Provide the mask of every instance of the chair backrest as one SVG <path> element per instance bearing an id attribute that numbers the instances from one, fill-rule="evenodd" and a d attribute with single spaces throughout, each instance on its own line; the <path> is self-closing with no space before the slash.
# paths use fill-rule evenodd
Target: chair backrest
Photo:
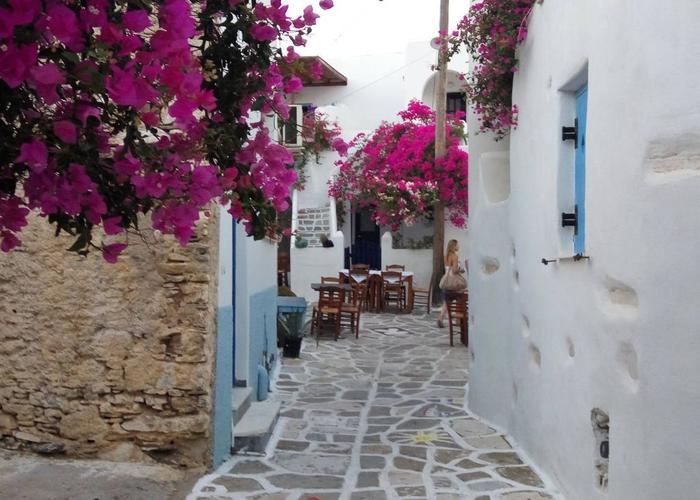
<path id="1" fill-rule="evenodd" d="M 352 286 L 352 290 L 351 294 L 350 301 L 353 305 L 360 305 L 366 298 L 368 291 L 368 285 L 367 280 L 357 280 L 352 274 L 351 276 L 350 282 Z"/>
<path id="2" fill-rule="evenodd" d="M 319 290 L 319 298 L 318 305 L 319 309 L 336 309 L 340 310 L 341 305 L 343 302 L 343 291 L 337 288 L 333 287 L 324 287 L 322 286 Z"/>
<path id="3" fill-rule="evenodd" d="M 383 281 L 390 284 L 402 284 L 403 280 L 402 272 L 398 271 L 383 271 L 381 274 Z"/>
<path id="4" fill-rule="evenodd" d="M 321 277 L 321 283 L 324 284 L 337 284 L 341 283 L 339 277 L 323 276 L 325 277 Z"/>
<path id="5" fill-rule="evenodd" d="M 405 265 L 396 264 L 386 265 L 386 271 L 405 271 Z"/>
<path id="6" fill-rule="evenodd" d="M 448 311 L 450 315 L 457 313 L 466 313 L 468 305 L 468 293 L 465 292 L 461 293 L 457 293 L 449 296 L 446 300 Z"/>
<path id="7" fill-rule="evenodd" d="M 370 265 L 366 264 L 356 263 L 358 264 L 352 264 L 350 270 L 354 272 L 355 271 L 369 271 L 369 266 Z"/>

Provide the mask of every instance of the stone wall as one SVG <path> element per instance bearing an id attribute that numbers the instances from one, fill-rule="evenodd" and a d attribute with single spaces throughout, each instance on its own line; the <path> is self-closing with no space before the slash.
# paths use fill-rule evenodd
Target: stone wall
<path id="1" fill-rule="evenodd" d="M 25 246 L 9 254 L 0 254 L 0 447 L 121 460 L 149 461 L 154 459 L 187 466 L 206 465 L 210 461 L 212 390 L 216 323 L 217 225 L 215 219 L 202 222 L 189 246 L 184 248 L 171 239 L 145 229 L 143 238 L 131 234 L 129 247 L 116 264 L 107 264 L 97 252 L 84 258 L 65 251 L 72 239 L 63 236 L 55 238 L 45 221 L 36 218 L 21 235 Z"/>
<path id="2" fill-rule="evenodd" d="M 330 224 L 330 204 L 328 201 L 324 206 L 316 208 L 299 208 L 297 214 L 297 234 L 309 241 L 309 247 L 321 247 L 320 235 L 324 234 L 330 238 L 331 225 Z"/>

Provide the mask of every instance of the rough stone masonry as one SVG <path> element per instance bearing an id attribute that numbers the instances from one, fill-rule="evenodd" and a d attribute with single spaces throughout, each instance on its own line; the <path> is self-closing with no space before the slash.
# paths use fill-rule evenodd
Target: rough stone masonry
<path id="1" fill-rule="evenodd" d="M 22 234 L 23 247 L 0 258 L 0 447 L 71 456 L 91 456 L 122 461 L 162 461 L 188 466 L 207 465 L 209 458 L 214 363 L 217 251 L 217 222 L 213 219 L 203 221 L 187 248 L 146 228 L 143 237 L 129 235 L 129 247 L 116 264 L 107 264 L 96 251 L 84 258 L 66 251 L 73 239 L 55 236 L 46 222 L 36 217 Z"/>
<path id="2" fill-rule="evenodd" d="M 320 208 L 302 208 L 298 209 L 297 218 L 297 233 L 303 238 L 309 241 L 309 247 L 321 247 L 320 235 L 324 235 L 329 236 L 330 230 L 330 202 Z"/>

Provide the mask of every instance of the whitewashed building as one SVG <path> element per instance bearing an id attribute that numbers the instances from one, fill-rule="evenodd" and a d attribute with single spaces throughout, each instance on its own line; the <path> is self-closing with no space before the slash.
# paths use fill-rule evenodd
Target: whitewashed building
<path id="1" fill-rule="evenodd" d="M 520 108 L 519 125 L 506 140 L 495 142 L 483 134 L 470 136 L 470 337 L 472 354 L 469 405 L 472 410 L 506 429 L 570 500 L 697 499 L 697 473 L 700 468 L 700 266 L 696 255 L 700 242 L 700 74 L 700 3 L 694 0 L 666 2 L 582 0 L 562 1 L 546 0 L 533 9 L 527 39 L 519 49 L 520 63 L 513 89 L 513 100 Z M 577 141 L 562 141 L 562 126 L 572 127 L 578 118 Z M 572 226 L 562 227 L 562 213 L 578 214 L 577 235 Z M 479 126 L 472 115 L 471 131 Z"/>
<path id="2" fill-rule="evenodd" d="M 438 31 L 439 0 L 408 0 L 380 2 L 376 0 L 359 0 L 351 2 L 337 2 L 334 8 L 324 13 L 323 20 L 309 38 L 308 46 L 299 50 L 306 56 L 319 56 L 348 81 L 343 85 L 309 86 L 294 96 L 294 103 L 318 107 L 341 126 L 344 139 L 350 140 L 359 132 L 371 132 L 383 121 L 397 121 L 397 113 L 405 108 L 411 99 L 419 99 L 433 106 L 437 52 L 429 43 Z M 328 181 L 338 170 L 334 164 L 339 158 L 335 152 L 323 152 L 318 164 L 311 158 L 306 168 L 308 178 L 305 189 L 294 193 L 292 229 L 299 229 L 299 224 L 308 210 L 331 214 L 326 232 L 334 243 L 334 248 L 312 247 L 299 249 L 291 247 L 291 287 L 294 292 L 311 299 L 316 297 L 309 285 L 323 276 L 335 275 L 352 260 L 381 268 L 388 264 L 402 264 L 415 273 L 414 284 L 428 286 L 432 267 L 432 246 L 421 249 L 424 236 L 432 236 L 432 226 L 418 223 L 409 228 L 404 228 L 393 238 L 388 228 L 380 228 L 362 211 L 354 212 L 348 205 L 342 225 L 337 223 L 335 202 L 327 194 Z M 458 57 L 451 62 L 448 83 L 448 97 L 455 106 L 464 101 L 458 75 L 466 71 L 466 57 Z M 456 238 L 461 242 L 462 255 L 466 255 L 467 231 L 453 227 L 447 222 L 445 239 Z M 455 26 L 464 13 L 466 6 L 454 4 L 451 11 L 451 25 Z"/>

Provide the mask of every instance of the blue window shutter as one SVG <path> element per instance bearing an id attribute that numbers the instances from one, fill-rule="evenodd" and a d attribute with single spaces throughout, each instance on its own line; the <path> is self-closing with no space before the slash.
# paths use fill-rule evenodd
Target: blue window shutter
<path id="1" fill-rule="evenodd" d="M 586 161 L 586 134 L 587 112 L 587 85 L 578 90 L 576 97 L 577 135 L 577 144 L 575 162 L 575 203 L 578 219 L 577 229 L 574 239 L 574 254 L 583 254 L 585 251 L 585 232 L 586 228 L 585 207 L 585 201 Z"/>

